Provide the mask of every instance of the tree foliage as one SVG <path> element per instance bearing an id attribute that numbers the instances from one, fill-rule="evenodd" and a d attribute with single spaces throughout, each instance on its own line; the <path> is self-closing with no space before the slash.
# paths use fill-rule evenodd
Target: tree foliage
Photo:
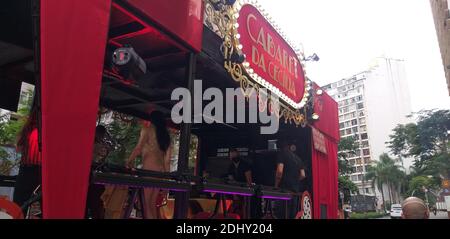
<path id="1" fill-rule="evenodd" d="M 395 191 L 396 188 L 400 188 L 401 191 L 406 189 L 405 182 L 406 184 L 406 174 L 401 170 L 399 165 L 397 165 L 395 160 L 389 157 L 386 153 L 381 155 L 378 161 L 373 165 L 369 165 L 367 168 L 367 172 L 365 178 L 372 181 L 372 187 L 377 186 L 381 193 L 383 198 L 383 203 L 386 198 L 382 189 L 383 184 L 387 185 L 389 192 L 389 198 L 392 205 L 392 191 Z"/>
<path id="2" fill-rule="evenodd" d="M 339 171 L 338 186 L 339 190 L 344 193 L 344 200 L 347 201 L 350 197 L 350 193 L 354 193 L 358 192 L 358 188 L 357 188 L 356 184 L 351 181 L 348 175 L 354 172 L 353 168 L 349 163 L 348 159 L 356 155 L 359 149 L 359 147 L 354 137 L 341 138 L 338 147 L 338 173 Z"/>
<path id="3" fill-rule="evenodd" d="M 415 114 L 418 123 L 412 123 L 404 125 L 398 125 L 393 131 L 387 144 L 393 154 L 400 157 L 411 157 L 415 159 L 414 167 L 418 172 L 430 174 L 436 176 L 442 175 L 448 177 L 450 176 L 449 134 L 450 126 L 450 110 L 424 110 Z"/>
<path id="4" fill-rule="evenodd" d="M 358 192 L 358 188 L 355 183 L 352 182 L 348 176 L 339 176 L 338 179 L 338 189 L 344 193 L 344 201 L 347 202 L 349 201 L 351 194 L 352 193 L 356 193 Z"/>
<path id="5" fill-rule="evenodd" d="M 341 138 L 341 139 L 338 145 L 338 159 L 339 175 L 344 176 L 342 175 L 347 175 L 354 172 L 353 168 L 348 161 L 348 159 L 356 155 L 359 149 L 359 146 L 357 142 L 354 137 L 347 137 L 345 138 Z"/>
<path id="6" fill-rule="evenodd" d="M 0 116 L 0 146 L 14 147 L 16 143 L 17 138 L 25 123 L 29 114 L 33 100 L 33 91 L 30 90 L 25 92 L 20 98 L 19 104 L 19 108 L 17 112 L 8 112 Z M 3 147 L 0 147 L 0 174 L 8 175 L 12 168 L 16 166 L 18 162 L 17 161 L 19 155 L 15 153 L 12 155 L 6 151 Z"/>
<path id="7" fill-rule="evenodd" d="M 437 189 L 440 185 L 436 183 L 436 179 L 432 177 L 422 176 L 414 176 L 416 177 L 412 177 L 410 181 L 409 180 L 408 196 L 413 196 L 418 197 L 424 200 L 424 201 L 428 201 L 432 206 L 435 202 L 436 198 L 433 194 L 429 194 L 428 191 Z M 427 192 L 427 196 L 425 195 Z"/>

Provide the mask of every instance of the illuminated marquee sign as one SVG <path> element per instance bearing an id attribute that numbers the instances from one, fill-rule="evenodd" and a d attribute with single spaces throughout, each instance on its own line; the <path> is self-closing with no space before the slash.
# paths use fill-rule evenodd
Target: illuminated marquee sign
<path id="1" fill-rule="evenodd" d="M 284 118 L 286 122 L 293 122 L 297 125 L 307 126 L 306 107 L 309 103 L 312 86 L 312 82 L 306 78 L 303 64 L 304 58 L 302 52 L 291 43 L 269 18 L 254 0 L 238 0 L 233 5 L 225 4 L 221 1 L 213 0 L 205 0 L 205 25 L 224 40 L 221 48 L 224 58 L 224 66 L 234 80 L 239 83 L 245 96 L 250 96 L 253 88 L 258 92 L 262 88 L 266 88 L 274 95 L 278 96 L 280 100 L 280 107 L 278 112 L 275 104 L 269 100 L 259 100 L 264 102 L 259 102 L 260 110 L 265 104 L 269 110 L 275 109 L 279 116 Z"/>
<path id="2" fill-rule="evenodd" d="M 300 108 L 305 90 L 305 77 L 302 65 L 297 54 L 293 49 L 255 7 L 246 3 L 239 11 L 237 30 L 239 38 L 237 36 L 238 45 L 245 57 L 244 66 L 253 73 L 252 78 L 262 85 L 268 88 L 289 104 L 295 108 Z"/>

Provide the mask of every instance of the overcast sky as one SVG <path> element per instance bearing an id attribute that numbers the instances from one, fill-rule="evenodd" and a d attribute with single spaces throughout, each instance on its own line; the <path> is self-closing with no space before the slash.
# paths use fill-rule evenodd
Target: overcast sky
<path id="1" fill-rule="evenodd" d="M 303 44 L 307 56 L 316 52 L 320 58 L 320 62 L 308 62 L 306 67 L 308 77 L 322 85 L 349 77 L 367 69 L 372 59 L 381 55 L 406 60 L 406 71 L 410 89 L 411 100 L 413 111 L 435 108 L 450 108 L 450 98 L 448 93 L 430 6 L 428 0 L 264 0 L 258 1 L 278 24 L 292 41 Z"/>

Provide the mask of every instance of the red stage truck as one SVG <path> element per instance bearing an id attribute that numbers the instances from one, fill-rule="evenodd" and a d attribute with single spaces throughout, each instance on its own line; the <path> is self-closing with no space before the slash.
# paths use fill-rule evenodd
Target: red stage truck
<path id="1" fill-rule="evenodd" d="M 137 0 L 43 1 L 18 1 L 12 9 L 21 13 L 20 2 L 26 2 L 22 7 L 28 6 L 33 14 L 15 14 L 30 18 L 32 34 L 17 34 L 0 40 L 18 46 L 23 38 L 30 43 L 22 46 L 32 53 L 29 57 L 34 63 L 34 76 L 40 110 L 40 125 L 39 130 L 42 159 L 42 193 L 44 218 L 84 218 L 97 116 L 100 107 L 143 119 L 149 119 L 149 109 L 161 110 L 180 134 L 177 171 L 171 173 L 161 174 L 142 171 L 129 176 L 127 172 L 94 172 L 94 180 L 104 184 L 125 184 L 132 188 L 147 187 L 164 188 L 172 192 L 170 203 L 173 207 L 164 211 L 169 218 L 197 217 L 206 210 L 204 205 L 194 211 L 192 201 L 209 201 L 212 194 L 226 198 L 228 194 L 242 196 L 246 202 L 255 198 L 265 202 L 290 200 L 292 193 L 272 188 L 277 139 L 288 136 L 297 145 L 297 153 L 306 165 L 306 178 L 300 191 L 301 198 L 297 218 L 338 218 L 338 182 L 337 145 L 339 140 L 337 103 L 305 76 L 303 52 L 290 42 L 260 8 L 246 1 L 198 0 Z M 202 177 L 203 171 L 209 171 L 212 177 L 219 177 L 230 148 L 238 148 L 242 156 L 249 159 L 253 165 L 255 185 L 240 185 Z M 229 89 L 240 89 L 235 96 L 221 100 L 225 104 L 242 96 L 244 100 L 231 110 L 208 119 L 202 110 L 208 102 L 196 106 L 196 97 L 205 98 L 209 89 L 224 93 Z M 233 122 L 240 105 L 247 111 L 274 113 L 279 121 L 279 129 L 265 134 L 262 129 L 268 122 Z M 182 122 L 170 117 L 172 108 L 179 102 L 171 97 L 173 90 L 183 87 L 193 99 L 183 105 L 192 109 L 194 115 Z M 194 173 L 188 172 L 188 158 L 191 135 L 198 137 L 198 154 Z M 10 63 L 6 72 L 22 72 Z M 248 207 L 246 213 L 237 217 L 253 217 Z M 275 100 L 267 95 L 279 97 L 279 105 Z M 202 217 L 219 216 L 207 214 Z"/>

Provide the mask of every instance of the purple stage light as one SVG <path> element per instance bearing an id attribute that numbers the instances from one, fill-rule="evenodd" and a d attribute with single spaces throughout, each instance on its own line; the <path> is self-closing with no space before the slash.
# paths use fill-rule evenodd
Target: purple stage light
<path id="1" fill-rule="evenodd" d="M 289 197 L 285 197 L 269 196 L 261 196 L 262 199 L 266 199 L 281 200 L 291 200 L 291 198 Z"/>
<path id="2" fill-rule="evenodd" d="M 251 196 L 254 194 L 250 193 L 246 193 L 234 192 L 223 191 L 217 190 L 203 190 L 203 192 L 215 193 L 222 194 L 234 195 L 245 196 Z"/>

